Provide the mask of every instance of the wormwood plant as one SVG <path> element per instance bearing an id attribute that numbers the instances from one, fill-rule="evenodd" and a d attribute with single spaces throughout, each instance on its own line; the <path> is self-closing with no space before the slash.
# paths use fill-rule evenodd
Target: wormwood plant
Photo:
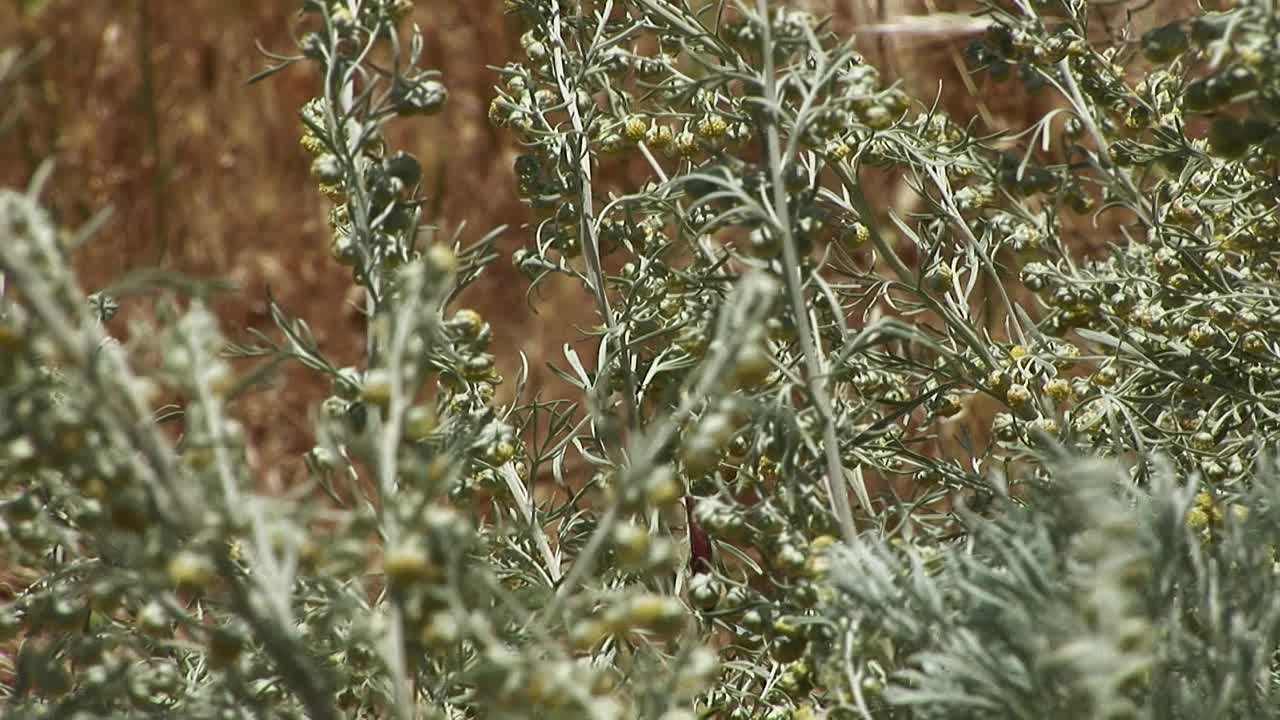
<path id="1" fill-rule="evenodd" d="M 1278 51 L 1275 7 L 1251 2 L 1132 36 L 1080 2 L 984 4 L 990 28 L 968 53 L 975 72 L 1020 76 L 1063 104 L 1024 133 L 984 134 L 891 85 L 821 18 L 764 2 L 509 0 L 506 8 L 524 24 L 521 61 L 502 66 L 490 117 L 522 145 L 513 178 L 535 215 L 513 260 L 532 286 L 557 273 L 579 283 L 599 319 L 566 354 L 568 399 L 528 397 L 520 373 L 509 406 L 496 405 L 495 353 L 485 319 L 458 304 L 459 293 L 497 256 L 492 239 L 423 225 L 420 163 L 384 140 L 386 123 L 437 112 L 448 98 L 442 76 L 421 68 L 422 34 L 404 26 L 407 0 L 303 0 L 297 53 L 276 56 L 263 74 L 309 71 L 320 82 L 301 112 L 301 144 L 331 208 L 332 256 L 351 269 L 369 323 L 364 361 L 338 368 L 289 309 L 270 303 L 277 331 L 227 341 L 205 303 L 210 285 L 170 277 L 151 320 L 121 345 L 102 331 L 121 288 L 84 297 L 66 259 L 94 230 L 59 231 L 38 202 L 46 171 L 25 192 L 0 195 L 0 266 L 7 284 L 0 332 L 5 557 L 34 576 L 0 612 L 0 627 L 16 649 L 4 683 L 6 709 L 17 716 L 312 717 L 896 717 L 1089 712 L 1093 716 L 1252 716 L 1266 710 L 1276 637 L 1268 548 L 1275 544 L 1271 472 L 1256 472 L 1275 436 Z M 285 361 L 329 378 L 333 393 L 317 407 L 310 484 L 280 496 L 260 492 L 229 406 Z M 1083 260 L 1067 242 L 1071 213 L 1119 228 L 1104 257 Z M 875 209 L 864 189 L 893 180 L 913 191 L 910 208 Z M 1063 474 L 1046 457 L 1081 451 L 1114 455 L 1116 464 Z"/>
<path id="2" fill-rule="evenodd" d="M 499 69 L 507 80 L 490 113 L 528 148 L 515 167 L 522 193 L 545 218 L 529 227 L 533 241 L 515 260 L 536 282 L 552 272 L 574 276 L 596 300 L 601 318 L 599 372 L 579 376 L 583 391 L 613 390 L 615 411 L 637 429 L 664 417 L 684 373 L 716 351 L 708 333 L 734 280 L 757 272 L 778 278 L 779 296 L 765 325 L 744 336 L 737 364 L 669 451 L 698 508 L 692 514 L 728 557 L 711 580 L 696 579 L 688 597 L 710 623 L 734 634 L 721 654 L 777 673 L 754 683 L 728 681 L 707 702 L 742 717 L 804 707 L 815 687 L 826 708 L 867 707 L 818 680 L 813 657 L 828 657 L 832 640 L 825 625 L 808 621 L 832 534 L 858 548 L 848 522 L 917 543 L 963 536 L 971 521 L 933 516 L 941 497 L 969 496 L 976 508 L 1007 492 L 991 484 L 993 473 L 1045 482 L 1041 453 L 1055 443 L 1129 458 L 1133 479 L 1148 482 L 1151 458 L 1162 456 L 1213 481 L 1201 499 L 1208 508 L 1249 481 L 1259 448 L 1274 442 L 1274 312 L 1270 312 L 1276 235 L 1275 8 L 1264 3 L 1171 23 L 1136 37 L 1106 28 L 1083 3 L 985 5 L 991 28 L 970 50 L 976 71 L 1001 75 L 1014 65 L 1029 86 L 1055 92 L 1062 105 L 1020 136 L 982 136 L 877 80 L 879 75 L 817 19 L 799 12 L 743 3 L 683 4 L 640 1 L 596 4 L 592 13 L 556 3 L 511 2 L 527 24 L 524 62 Z M 990 424 L 991 441 L 970 440 L 965 458 L 943 457 L 934 441 L 979 393 L 1003 405 Z M 1084 261 L 1066 245 L 1063 214 L 1113 221 L 1120 234 L 1103 260 Z M 619 155 L 644 162 L 650 182 L 599 198 L 592 177 Z M 885 177 L 899 176 L 917 195 L 912 214 L 873 212 L 862 188 Z M 1215 521 L 1202 511 L 1187 520 L 1203 533 Z M 874 499 L 864 479 L 871 475 L 890 484 Z M 613 483 L 614 464 L 601 463 L 599 483 Z"/>
<path id="3" fill-rule="evenodd" d="M 830 597 L 823 612 L 838 640 L 822 664 L 831 688 L 841 687 L 864 716 L 939 718 L 1124 718 L 1275 717 L 1280 678 L 1275 658 L 1280 642 L 1280 602 L 1277 598 L 1276 538 L 1280 538 L 1276 473 L 1271 457 L 1261 462 L 1255 485 L 1228 505 L 1217 505 L 1193 483 L 1182 483 L 1168 464 L 1153 470 L 1150 484 L 1138 490 L 1115 462 L 1064 460 L 1028 508 L 1003 495 L 996 502 L 1004 508 L 997 518 L 975 519 L 965 546 L 945 549 L 877 541 L 840 551 L 832 561 Z M 1213 512 L 1219 520 L 1208 538 L 1186 522 L 1186 516 Z"/>

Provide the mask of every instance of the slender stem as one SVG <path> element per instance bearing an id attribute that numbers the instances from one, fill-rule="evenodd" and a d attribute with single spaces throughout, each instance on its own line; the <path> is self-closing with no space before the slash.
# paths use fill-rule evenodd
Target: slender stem
<path id="1" fill-rule="evenodd" d="M 318 673 L 311 661 L 307 649 L 301 647 L 281 624 L 263 616 L 250 594 L 242 573 L 224 553 L 217 560 L 218 569 L 223 576 L 234 579 L 229 584 L 233 606 L 261 641 L 264 649 L 274 660 L 284 682 L 293 692 L 306 709 L 307 716 L 316 720 L 337 720 L 343 716 L 334 703 L 333 693 Z"/>
<path id="2" fill-rule="evenodd" d="M 963 320 L 955 317 L 953 313 L 926 292 L 919 288 L 913 272 L 906 266 L 889 245 L 887 240 L 880 231 L 878 222 L 865 199 L 858 183 L 854 178 L 845 162 L 833 166 L 842 184 L 850 193 L 859 216 L 867 225 L 873 243 L 901 281 L 914 291 L 918 299 L 945 322 L 948 328 L 960 336 L 961 340 L 991 369 L 997 367 L 997 363 L 987 346 Z"/>
<path id="3" fill-rule="evenodd" d="M 1085 125 L 1097 148 L 1100 155 L 1105 156 L 1109 154 L 1109 143 L 1097 124 L 1089 107 L 1085 101 L 1074 78 L 1074 74 L 1070 66 L 1070 58 L 1065 58 L 1058 63 L 1058 68 L 1066 85 L 1064 94 L 1072 104 L 1075 114 Z M 1132 200 L 1129 207 L 1147 227 L 1153 227 L 1152 214 L 1146 210 L 1144 198 L 1127 173 L 1117 167 L 1113 176 L 1119 179 Z"/>
<path id="4" fill-rule="evenodd" d="M 68 317 L 53 294 L 48 271 L 33 269 L 14 242 L 0 242 L 0 269 L 45 327 L 67 365 L 92 374 L 95 378 L 118 379 L 114 382 L 103 380 L 98 387 L 103 396 L 102 405 L 120 421 L 120 428 L 145 461 L 132 460 L 134 467 L 156 495 L 162 517 L 177 527 L 191 526 L 199 516 L 197 508 L 190 502 L 178 479 L 177 464 L 172 450 L 151 420 L 150 411 L 137 393 L 129 389 L 136 386 L 134 376 L 117 351 L 103 344 L 107 339 L 104 332 L 87 318 L 88 307 L 77 308 L 75 317 Z M 61 259 L 43 251 L 38 261 L 44 263 L 62 263 Z"/>
<path id="5" fill-rule="evenodd" d="M 825 373 L 815 348 L 804 297 L 798 252 L 792 232 L 787 193 L 783 179 L 783 163 L 779 133 L 774 115 L 779 103 L 773 58 L 767 0 L 757 0 L 762 31 L 767 119 L 766 123 L 767 150 L 772 182 L 774 213 L 778 231 L 782 236 L 784 275 L 804 360 L 809 394 L 823 424 L 823 440 L 827 469 L 828 492 L 845 541 L 852 546 L 859 542 L 846 487 L 848 482 L 840 455 L 833 410 L 822 380 Z M 854 487 L 864 511 L 875 515 L 864 484 L 858 484 Z"/>
<path id="6" fill-rule="evenodd" d="M 394 548 L 400 544 L 400 527 L 394 512 L 388 509 L 396 494 L 398 467 L 397 452 L 401 442 L 404 415 L 411 399 L 404 385 L 404 362 L 405 350 L 419 316 L 423 277 L 420 272 L 405 293 L 406 298 L 393 319 L 392 333 L 386 353 L 390 387 L 390 403 L 380 426 L 377 470 L 380 501 L 378 509 L 379 523 L 387 547 Z M 403 613 L 399 603 L 394 601 L 390 607 L 390 630 L 386 648 L 391 679 L 396 700 L 395 715 L 400 718 L 411 719 L 414 700 L 411 690 L 405 648 Z"/>
<path id="7" fill-rule="evenodd" d="M 160 124 L 157 110 L 152 49 L 150 0 L 138 0 L 137 4 L 139 31 L 138 58 L 141 69 L 142 91 L 142 110 L 145 118 L 146 138 L 153 157 L 152 181 L 153 227 L 157 251 L 156 264 L 163 262 L 168 252 L 167 218 L 168 200 L 167 196 L 168 170 L 160 143 Z"/>
<path id="8" fill-rule="evenodd" d="M 605 542 L 611 534 L 620 514 L 620 505 L 614 502 L 606 511 L 599 521 L 597 528 L 589 538 L 587 543 L 574 562 L 547 608 L 547 614 L 551 616 L 557 615 L 572 591 L 594 567 L 596 558 L 603 548 Z"/>
<path id="9" fill-rule="evenodd" d="M 152 489 L 160 507 L 159 518 L 171 536 L 180 536 L 203 524 L 203 511 L 187 496 L 186 483 L 178 466 L 172 449 L 158 429 L 142 397 L 134 390 L 137 380 L 119 352 L 103 342 L 107 339 L 99 326 L 88 318 L 87 306 L 64 309 L 54 294 L 47 268 L 36 271 L 13 243 L 0 243 L 0 268 L 11 280 L 50 335 L 68 366 L 82 369 L 96 384 L 104 410 L 116 420 L 131 447 L 141 457 L 133 459 L 133 467 Z M 216 559 L 220 573 L 228 579 L 236 610 L 263 641 L 264 650 L 275 662 L 285 683 L 305 706 L 310 717 L 320 720 L 335 720 L 340 716 L 319 671 L 309 662 L 307 653 L 276 618 L 266 616 L 260 603 L 253 602 L 251 591 L 268 592 L 261 578 L 246 577 L 224 553 Z M 57 264 L 63 261 L 43 251 L 37 262 Z"/>
<path id="10" fill-rule="evenodd" d="M 639 442 L 634 461 L 628 474 L 633 481 L 645 479 L 659 465 L 659 453 L 684 426 L 686 421 L 716 388 L 734 355 L 733 348 L 721 347 L 702 368 L 698 384 L 692 391 L 684 395 L 680 405 L 669 417 L 649 425 L 649 434 Z M 553 617 L 559 613 L 571 592 L 593 568 L 597 557 L 620 515 L 623 493 L 619 492 L 615 501 L 602 517 L 586 545 L 577 557 L 546 610 L 547 615 Z"/>
<path id="11" fill-rule="evenodd" d="M 536 510 L 533 500 L 514 468 L 512 463 L 508 462 L 499 468 L 499 473 L 506 482 L 521 515 L 528 525 L 531 536 L 546 565 L 549 579 L 554 583 L 559 583 L 562 576 L 560 560 L 551 548 L 548 539 L 537 521 Z"/>
<path id="12" fill-rule="evenodd" d="M 955 202 L 949 182 L 944 172 L 940 168 L 929 167 L 927 171 L 941 195 L 947 213 L 953 225 L 959 228 L 979 257 L 1005 306 L 1009 326 L 1012 327 L 1019 343 L 1025 346 L 1027 341 L 1019 319 L 1013 308 L 1013 304 L 988 252 L 983 248 L 982 244 L 965 221 Z"/>
<path id="13" fill-rule="evenodd" d="M 664 199 L 669 193 L 670 178 L 655 158 L 647 144 L 642 141 L 637 144 L 642 154 L 659 179 L 668 189 L 664 191 Z M 714 258 L 710 249 L 700 238 L 695 238 L 691 245 L 708 263 L 714 263 Z M 682 201 L 676 200 L 674 204 L 678 215 L 682 223 L 688 221 Z"/>
<path id="14" fill-rule="evenodd" d="M 593 215 L 594 211 L 592 157 L 589 151 L 587 133 L 578 106 L 578 96 L 570 87 L 565 69 L 563 46 L 558 43 L 553 49 L 553 67 L 558 88 L 574 129 L 579 164 L 580 204 L 579 236 L 586 259 L 591 280 L 590 284 L 600 313 L 610 336 L 619 343 L 619 361 L 625 384 L 625 401 L 629 428 L 636 429 L 639 424 L 636 384 L 626 339 L 610 307 Z M 552 3 L 552 37 L 561 38 L 561 20 L 559 3 Z M 602 18 L 607 18 L 612 12 L 613 0 L 608 0 Z"/>

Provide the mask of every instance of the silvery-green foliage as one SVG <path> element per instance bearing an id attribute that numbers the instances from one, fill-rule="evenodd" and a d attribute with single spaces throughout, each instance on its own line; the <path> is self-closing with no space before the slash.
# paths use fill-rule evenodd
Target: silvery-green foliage
<path id="1" fill-rule="evenodd" d="M 961 512 L 967 531 L 964 542 L 938 545 L 879 541 L 835 553 L 824 614 L 840 641 L 830 645 L 827 671 L 845 706 L 867 710 L 877 717 L 928 718 L 1256 718 L 1273 717 L 1280 683 L 1274 658 L 1280 643 L 1280 568 L 1274 559 L 1280 536 L 1280 474 L 1271 463 L 1262 469 L 1253 488 L 1220 506 L 1208 504 L 1194 479 L 1181 478 L 1165 463 L 1148 488 L 1135 490 L 1121 466 L 1112 461 L 1059 459 L 1027 503 L 1003 496 L 993 518 Z M 1198 509 L 1221 512 L 1217 527 L 1207 536 L 1187 523 L 1188 514 Z"/>
<path id="2" fill-rule="evenodd" d="M 16 647 L 2 688 L 6 711 L 18 716 L 658 718 L 717 717 L 1255 717 L 1269 712 L 1276 650 L 1274 480 L 1267 453 L 1276 440 L 1278 87 L 1275 7 L 1253 0 L 1153 29 L 1129 43 L 1100 31 L 1101 10 L 1081 2 L 985 4 L 986 30 L 967 52 L 973 70 L 1053 93 L 1062 106 L 1019 136 L 988 135 L 889 84 L 824 18 L 767 1 L 507 0 L 521 31 L 520 58 L 500 67 L 491 120 L 521 144 L 511 180 L 532 211 L 513 261 L 534 288 L 554 274 L 579 284 L 597 320 L 557 370 L 568 397 L 529 397 L 522 369 L 506 406 L 496 403 L 499 354 L 488 322 L 456 301 L 496 254 L 493 239 L 423 222 L 425 171 L 411 154 L 387 146 L 386 123 L 441 111 L 447 78 L 421 66 L 425 35 L 407 23 L 409 0 L 302 0 L 299 45 L 259 75 L 310 71 L 316 94 L 299 109 L 300 146 L 330 207 L 331 257 L 350 270 L 367 322 L 364 358 L 349 368 L 331 362 L 305 322 L 269 298 L 273 333 L 223 330 L 207 302 L 216 285 L 168 276 L 158 289 L 143 275 L 87 296 L 71 271 L 71 254 L 96 228 L 59 229 L 39 203 L 48 164 L 22 193 L 0 193 L 0 550 L 32 580 L 0 608 L 0 638 Z M 326 378 L 332 391 L 314 410 L 309 486 L 264 494 L 231 405 L 286 362 Z M 155 315 L 120 343 L 105 334 L 115 292 L 158 291 Z M 1120 228 L 1102 258 L 1080 258 L 1067 236 L 1067 213 Z M 900 180 L 913 208 L 874 209 L 868 184 Z M 1110 454 L 1114 461 L 1045 461 L 1058 450 Z M 0 56 L 0 91 L 20 62 Z"/>
<path id="3" fill-rule="evenodd" d="M 319 189 L 333 200 L 334 253 L 365 292 L 368 352 L 359 367 L 337 367 L 326 357 L 306 323 L 269 301 L 276 333 L 254 333 L 250 342 L 228 342 L 207 303 L 209 284 L 169 278 L 159 287 L 154 321 L 136 326 L 127 345 L 108 337 L 102 323 L 116 307 L 109 291 L 86 298 L 70 269 L 70 252 L 93 228 L 71 235 L 54 226 L 38 199 L 49 172 L 42 170 L 27 193 L 0 194 L 0 264 L 7 290 L 0 327 L 3 504 L 0 532 L 7 559 L 37 576 L 0 609 L 0 629 L 16 649 L 3 684 L 5 711 L 23 718 L 77 714 L 202 717 L 519 717 L 547 712 L 566 718 L 658 717 L 689 705 L 719 669 L 678 597 L 632 580 L 572 593 L 594 575 L 602 542 L 571 555 L 569 542 L 549 544 L 541 509 L 533 506 L 528 469 L 514 462 L 521 445 L 506 409 L 493 406 L 494 371 L 490 328 L 476 312 L 446 306 L 489 260 L 491 235 L 464 249 L 459 231 L 447 242 L 419 224 L 421 170 L 412 156 L 387 149 L 381 130 L 391 116 L 436 112 L 446 96 L 436 73 L 415 69 L 424 44 L 415 28 L 403 48 L 398 35 L 407 2 L 304 3 L 304 19 L 317 28 L 267 74 L 310 60 L 323 80 L 316 97 L 302 109 L 302 148 L 312 153 Z M 334 389 L 315 414 L 317 445 L 306 457 L 313 483 L 279 496 L 261 489 L 230 405 L 283 362 L 296 362 L 330 380 Z M 675 502 L 680 490 L 657 457 L 678 424 L 659 425 L 638 452 L 617 496 L 620 515 Z M 695 376 L 691 396 L 701 397 L 740 344 L 731 335 L 770 306 L 771 280 L 746 278 L 712 336 L 720 359 Z M 470 501 L 479 481 L 512 494 L 493 507 Z M 393 73 L 372 64 L 369 53 L 380 47 L 397 59 Z M 130 293 L 149 288 L 144 277 L 121 280 Z M 259 366 L 239 375 L 234 360 L 260 360 Z M 163 422 L 181 423 L 176 444 Z M 156 410 L 163 393 L 176 403 Z M 672 569 L 670 553 L 654 569 Z M 632 667 L 640 678 L 620 683 Z"/>

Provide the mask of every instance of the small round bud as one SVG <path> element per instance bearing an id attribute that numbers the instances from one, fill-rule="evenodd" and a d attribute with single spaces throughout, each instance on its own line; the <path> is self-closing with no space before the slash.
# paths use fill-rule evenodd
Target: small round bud
<path id="1" fill-rule="evenodd" d="M 649 129 L 649 125 L 643 116 L 636 115 L 632 115 L 625 120 L 623 126 L 623 134 L 626 139 L 632 142 L 639 142 L 644 140 Z"/>
<path id="2" fill-rule="evenodd" d="M 404 89 L 398 99 L 396 110 L 401 115 L 430 115 L 438 113 L 443 107 L 448 97 L 447 88 L 440 81 L 433 79 L 426 79 L 415 83 Z"/>
<path id="3" fill-rule="evenodd" d="M 311 174 L 323 184 L 339 184 L 343 178 L 343 169 L 337 156 L 326 152 L 316 157 L 313 161 L 311 167 Z"/>
<path id="4" fill-rule="evenodd" d="M 1025 385 L 1019 384 L 1012 384 L 1006 392 L 1006 400 L 1010 407 L 1017 408 L 1023 407 L 1031 400 L 1031 394 Z"/>
<path id="5" fill-rule="evenodd" d="M 391 403 L 392 387 L 390 373 L 384 368 L 373 368 L 366 373 L 361 386 L 360 395 L 363 400 L 373 405 L 385 408 Z"/>
<path id="6" fill-rule="evenodd" d="M 1055 378 L 1046 381 L 1043 388 L 1046 395 L 1055 401 L 1060 403 L 1068 400 L 1072 397 L 1073 393 L 1071 385 L 1066 379 L 1060 378 Z"/>
<path id="7" fill-rule="evenodd" d="M 442 273 L 451 274 L 457 270 L 457 259 L 456 255 L 452 249 L 446 245 L 438 243 L 432 245 L 428 250 L 426 254 L 426 259 L 428 264 L 428 268 L 434 271 Z"/>
<path id="8" fill-rule="evenodd" d="M 420 441 L 428 437 L 436 428 L 438 423 L 434 409 L 425 405 L 415 405 L 406 412 L 404 420 L 404 436 L 411 441 Z"/>
<path id="9" fill-rule="evenodd" d="M 167 572 L 171 581 L 177 586 L 199 590 L 205 588 L 214 577 L 214 567 L 209 558 L 201 554 L 185 550 L 179 552 L 172 557 L 167 565 Z"/>
<path id="10" fill-rule="evenodd" d="M 383 560 L 383 568 L 388 584 L 396 586 L 403 586 L 432 581 L 439 575 L 439 571 L 424 549 L 414 544 L 407 544 L 386 551 Z"/>
<path id="11" fill-rule="evenodd" d="M 646 484 L 645 500 L 649 505 L 658 508 L 666 507 L 678 501 L 684 494 L 684 489 L 671 468 L 666 464 L 655 469 L 650 475 Z"/>
<path id="12" fill-rule="evenodd" d="M 146 634 L 155 637 L 168 636 L 172 631 L 168 612 L 160 602 L 153 600 L 145 605 L 138 613 L 136 619 L 140 630 Z"/>

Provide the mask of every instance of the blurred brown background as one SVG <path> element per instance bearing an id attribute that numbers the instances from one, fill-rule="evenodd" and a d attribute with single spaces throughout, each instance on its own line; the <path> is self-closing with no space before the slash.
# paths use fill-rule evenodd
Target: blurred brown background
<path id="1" fill-rule="evenodd" d="M 159 265 L 195 275 L 230 278 L 239 288 L 218 303 L 228 337 L 244 339 L 243 327 L 272 330 L 265 303 L 267 287 L 287 311 L 308 320 L 324 350 L 340 364 L 360 358 L 364 327 L 349 305 L 350 273 L 330 259 L 326 201 L 317 193 L 309 174 L 310 157 L 299 146 L 298 110 L 318 85 L 309 67 L 303 64 L 251 87 L 244 81 L 267 64 L 255 44 L 283 53 L 293 52 L 300 3 L 292 0 L 54 0 L 39 2 L 5 0 L 0 10 L 0 47 L 34 48 L 45 42 L 49 51 L 16 91 L 21 120 L 0 142 L 0 184 L 25 186 L 42 157 L 55 156 L 58 170 L 45 197 L 64 226 L 78 227 L 98 208 L 111 205 L 115 214 L 98 238 L 76 256 L 85 289 L 93 291 L 129 270 Z M 447 230 L 467 221 L 472 238 L 503 222 L 514 226 L 502 239 L 506 256 L 521 242 L 517 229 L 524 214 L 509 181 L 513 149 L 489 125 L 486 117 L 493 75 L 486 67 L 512 56 L 519 29 L 502 16 L 498 1 L 420 2 L 415 17 L 427 36 L 425 65 L 444 71 L 452 96 L 443 115 L 392 126 L 388 142 L 416 153 L 428 171 L 427 188 L 442 187 L 437 221 Z M 308 411 L 327 390 L 312 374 L 295 371 L 267 392 L 246 399 L 240 409 L 261 462 L 309 450 Z M 541 355 L 540 337 L 526 332 L 536 324 L 524 298 L 525 287 L 504 259 L 463 300 L 481 309 L 496 327 L 495 347 L 523 347 Z M 145 310 L 145 300 L 127 301 L 111 330 L 126 335 L 130 315 Z"/>
<path id="2" fill-rule="evenodd" d="M 32 48 L 47 42 L 48 53 L 16 90 L 19 124 L 0 140 L 0 185 L 25 186 L 42 157 L 55 156 L 58 170 L 46 198 L 64 226 L 77 227 L 99 207 L 111 206 L 116 213 L 97 240 L 78 255 L 84 287 L 92 291 L 129 270 L 160 265 L 190 274 L 231 278 L 240 288 L 218 304 L 228 336 L 243 339 L 246 326 L 271 331 L 264 305 L 267 287 L 288 311 L 309 321 L 325 351 L 342 365 L 358 359 L 364 330 L 347 302 L 351 285 L 347 272 L 328 257 L 327 203 L 314 189 L 306 153 L 299 147 L 297 110 L 318 84 L 309 67 L 301 65 L 251 87 L 244 80 L 266 65 L 254 42 L 282 53 L 292 51 L 298 0 L 6 0 L 0 8 L 0 47 Z M 496 75 L 486 68 L 517 58 L 518 22 L 501 14 L 501 0 L 420 0 L 413 18 L 427 35 L 425 65 L 442 70 L 452 95 L 443 115 L 392 126 L 389 141 L 418 155 L 429 174 L 424 187 L 442 189 L 436 221 L 447 230 L 467 221 L 471 238 L 500 223 L 511 226 L 499 244 L 505 256 L 462 299 L 493 323 L 501 373 L 512 378 L 518 349 L 528 354 L 535 369 L 560 357 L 559 344 L 576 339 L 570 320 L 590 321 L 580 291 L 568 286 L 544 294 L 536 313 L 525 303 L 526 280 L 512 269 L 508 254 L 523 242 L 519 227 L 528 215 L 515 197 L 510 167 L 516 151 L 509 137 L 490 127 L 486 115 Z M 860 36 L 859 48 L 890 77 L 902 77 L 915 96 L 929 101 L 942 88 L 943 105 L 963 120 L 977 112 L 990 125 L 1023 128 L 1043 109 L 1023 98 L 1015 81 L 991 93 L 980 78 L 974 87 L 987 102 L 976 105 L 958 70 L 967 35 L 897 30 Z M 311 375 L 295 371 L 241 406 L 261 470 L 274 475 L 310 447 L 308 412 L 326 391 Z M 798 4 L 832 17 L 841 30 L 939 12 L 966 12 L 970 5 L 940 0 L 825 0 Z M 145 311 L 142 301 L 129 301 L 112 329 L 125 335 L 130 314 Z M 548 393 L 563 390 L 544 373 Z M 896 202 L 889 189 L 877 201 Z"/>

